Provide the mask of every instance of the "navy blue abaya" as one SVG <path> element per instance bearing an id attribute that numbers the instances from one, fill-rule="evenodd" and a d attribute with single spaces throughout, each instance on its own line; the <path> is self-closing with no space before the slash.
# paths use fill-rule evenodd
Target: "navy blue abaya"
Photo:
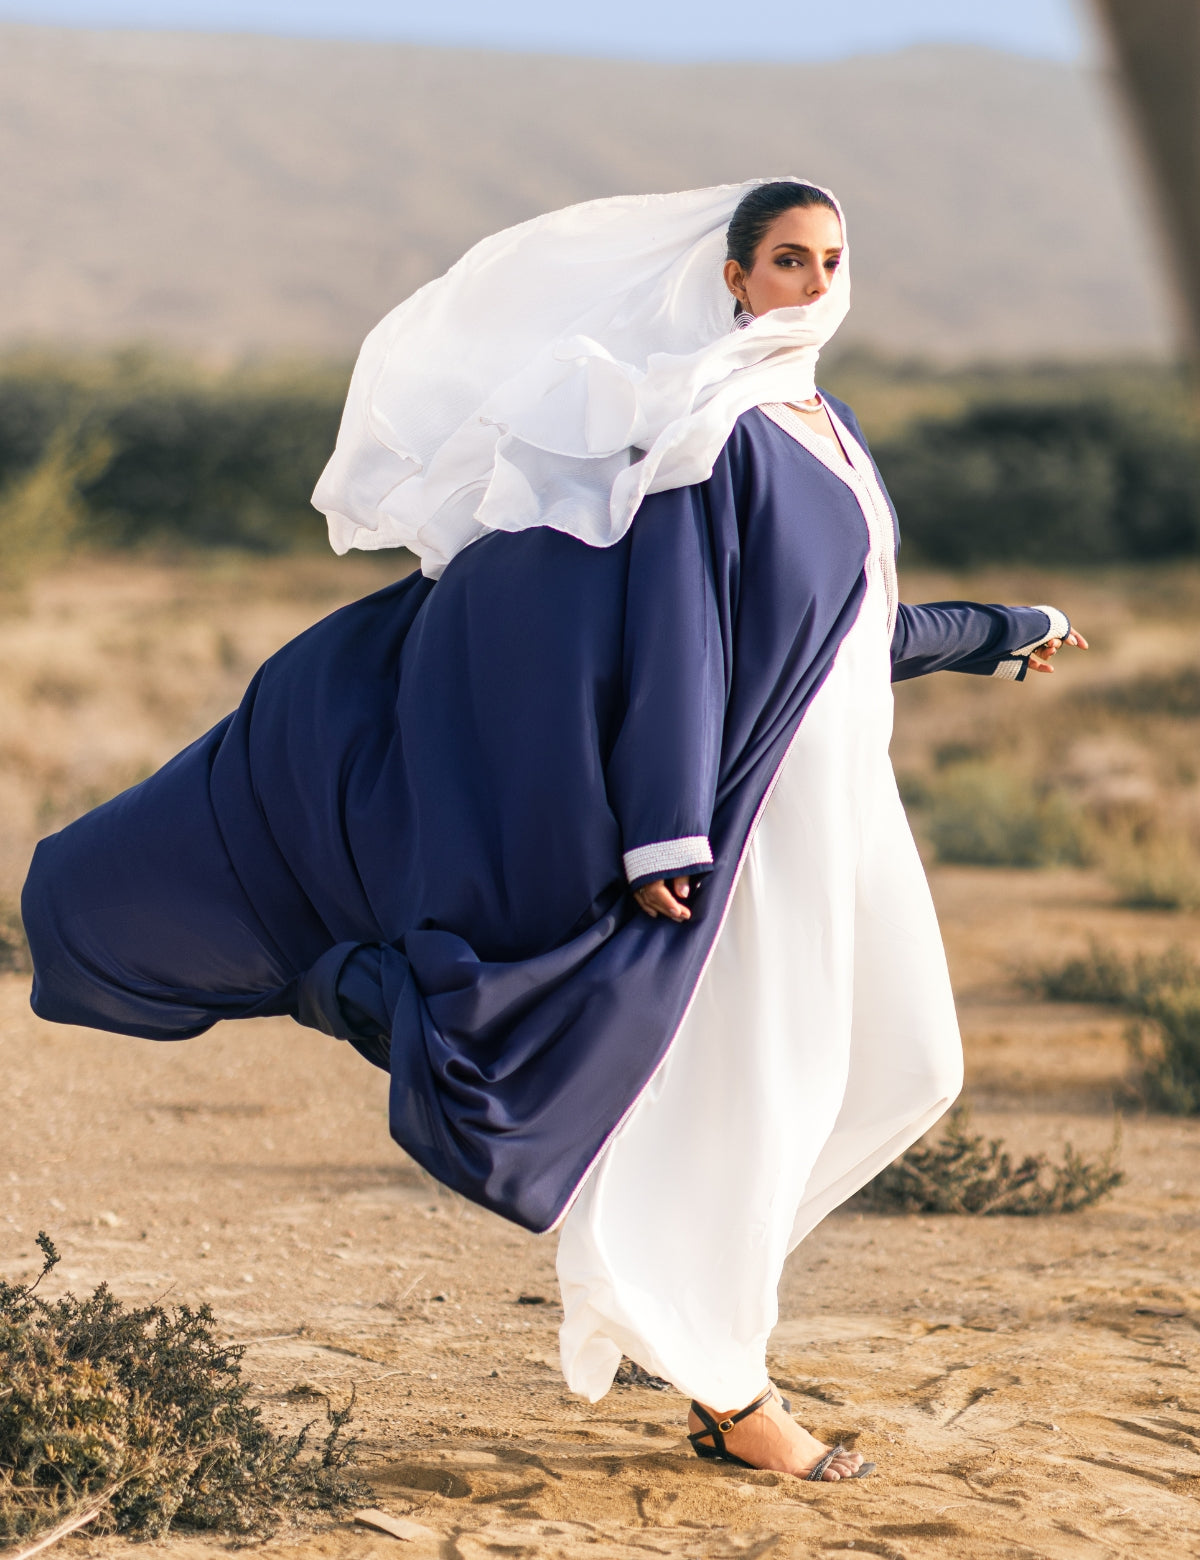
<path id="1" fill-rule="evenodd" d="M 456 556 L 435 584 L 417 574 L 331 615 L 276 653 L 256 675 L 239 709 L 151 777 L 38 845 L 22 904 L 35 966 L 34 1009 L 45 1018 L 161 1040 L 193 1037 L 220 1019 L 284 1013 L 350 1041 L 391 1074 L 390 1118 L 393 1137 L 441 1182 L 534 1231 L 550 1227 L 669 1047 L 710 950 L 754 822 L 795 730 L 862 604 L 867 537 L 862 512 L 847 486 L 758 410 L 742 416 L 705 483 L 647 497 L 625 539 L 601 550 L 546 528 L 486 536 Z M 945 668 L 1002 675 L 1049 630 L 1044 611 L 954 602 L 901 608 L 892 652 L 896 679 Z M 646 918 L 629 892 L 641 882 L 686 871 L 700 878 L 689 925 Z M 852 413 L 828 398 L 859 440 Z"/>

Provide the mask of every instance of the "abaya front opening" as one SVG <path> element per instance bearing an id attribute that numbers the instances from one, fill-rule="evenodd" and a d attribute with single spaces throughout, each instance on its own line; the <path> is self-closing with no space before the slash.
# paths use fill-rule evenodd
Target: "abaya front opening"
<path id="1" fill-rule="evenodd" d="M 862 606 L 792 742 L 752 835 L 718 940 L 673 1047 L 587 1180 L 565 1220 L 557 1259 L 565 1311 L 561 1354 L 568 1384 L 594 1401 L 607 1392 L 623 1353 L 703 1403 L 727 1409 L 750 1401 L 764 1388 L 767 1340 L 777 1320 L 777 1289 L 786 1255 L 822 1217 L 926 1131 L 961 1088 L 961 1046 L 940 935 L 921 864 L 898 794 L 888 752 L 892 729 L 891 650 L 896 614 L 893 526 L 871 462 L 843 424 L 836 424 L 844 456 L 781 405 L 763 410 L 798 442 L 796 467 L 817 461 L 840 478 L 857 501 L 870 541 Z"/>

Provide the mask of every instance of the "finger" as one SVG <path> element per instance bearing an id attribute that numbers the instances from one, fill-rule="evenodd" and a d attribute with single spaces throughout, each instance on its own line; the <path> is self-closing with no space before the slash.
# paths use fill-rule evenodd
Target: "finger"
<path id="1" fill-rule="evenodd" d="M 657 882 L 652 884 L 644 886 L 640 892 L 642 905 L 653 917 L 662 914 L 673 916 L 673 901 L 661 883 Z"/>
<path id="2" fill-rule="evenodd" d="M 1090 648 L 1087 640 L 1077 631 L 1072 631 L 1069 635 L 1066 642 L 1078 648 L 1086 650 Z"/>
<path id="3" fill-rule="evenodd" d="M 677 899 L 686 900 L 690 895 L 691 886 L 689 877 L 676 877 L 671 886 L 673 892 Z"/>
<path id="4" fill-rule="evenodd" d="M 690 919 L 690 911 L 677 901 L 663 880 L 647 886 L 646 891 L 651 902 L 657 910 L 677 921 Z"/>
<path id="5" fill-rule="evenodd" d="M 1042 673 L 1053 673 L 1055 669 L 1048 660 L 1044 659 L 1036 654 L 1031 654 L 1028 660 L 1029 667 L 1033 670 Z"/>

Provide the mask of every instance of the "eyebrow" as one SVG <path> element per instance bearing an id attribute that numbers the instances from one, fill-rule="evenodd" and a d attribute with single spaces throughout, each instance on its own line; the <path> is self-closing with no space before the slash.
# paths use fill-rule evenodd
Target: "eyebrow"
<path id="1" fill-rule="evenodd" d="M 775 246 L 772 252 L 777 253 L 783 250 L 790 250 L 807 255 L 813 252 L 809 246 L 789 242 L 785 242 Z M 844 245 L 831 246 L 824 251 L 827 256 L 836 254 L 840 255 L 843 251 Z"/>

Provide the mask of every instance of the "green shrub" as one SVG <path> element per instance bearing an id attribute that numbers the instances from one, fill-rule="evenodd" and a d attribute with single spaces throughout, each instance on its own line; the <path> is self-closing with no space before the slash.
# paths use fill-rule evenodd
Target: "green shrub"
<path id="1" fill-rule="evenodd" d="M 1080 811 L 1059 793 L 1039 794 L 1029 782 L 997 765 L 972 761 L 949 768 L 929 785 L 924 827 L 940 861 L 951 863 L 1019 867 L 1082 863 L 1088 856 L 1086 829 Z"/>
<path id="2" fill-rule="evenodd" d="M 76 538 L 98 546 L 122 547 L 171 542 L 192 546 L 235 546 L 266 552 L 321 544 L 325 526 L 309 503 L 311 491 L 334 446 L 345 386 L 342 373 L 315 371 L 267 374 L 244 371 L 209 377 L 182 366 L 128 355 L 94 363 L 31 359 L 0 363 L 0 491 L 16 491 L 62 447 L 66 436 L 71 450 L 104 451 L 107 457 L 79 477 L 77 489 L 81 512 Z"/>
<path id="3" fill-rule="evenodd" d="M 1054 1166 L 1044 1154 L 1029 1155 L 1016 1164 L 1000 1139 L 986 1141 L 982 1134 L 971 1134 L 969 1106 L 959 1105 L 948 1115 L 941 1141 L 923 1140 L 872 1180 L 859 1196 L 867 1206 L 879 1211 L 1027 1216 L 1073 1212 L 1097 1202 L 1123 1182 L 1126 1176 L 1117 1166 L 1120 1134 L 1099 1161 L 1088 1162 L 1068 1144 L 1061 1164 Z"/>
<path id="4" fill-rule="evenodd" d="M 876 456 L 897 506 L 907 544 L 928 562 L 955 567 L 1012 559 L 1047 563 L 1169 558 L 1200 553 L 1200 442 L 1187 422 L 1132 410 L 1108 399 L 1055 400 L 975 404 L 956 418 L 924 421 L 879 446 Z"/>
<path id="5" fill-rule="evenodd" d="M 28 1537 L 96 1504 L 103 1506 L 96 1528 L 159 1537 L 173 1526 L 247 1535 L 265 1532 L 277 1522 L 281 1507 L 342 1510 L 365 1493 L 342 1471 L 353 1447 L 339 1442 L 351 1409 L 329 1414 L 330 1429 L 318 1453 L 303 1457 L 306 1435 L 283 1441 L 263 1424 L 240 1375 L 241 1349 L 218 1341 L 209 1308 L 124 1307 L 103 1285 L 81 1301 L 70 1294 L 50 1303 L 29 1287 L 0 1284 L 0 1541 Z M 38 1283 L 60 1259 L 47 1236 L 37 1237 L 46 1261 Z"/>
<path id="6" fill-rule="evenodd" d="M 334 445 L 340 407 L 304 395 L 236 387 L 211 389 L 178 387 L 156 395 L 114 399 L 103 411 L 104 430 L 115 451 L 106 468 L 81 494 L 89 512 L 89 539 L 118 547 L 167 538 L 196 546 L 235 546 L 274 552 L 324 540 L 324 522 L 309 503 L 312 488 Z"/>
<path id="7" fill-rule="evenodd" d="M 907 373 L 862 367 L 849 374 L 850 397 L 883 406 L 908 405 L 925 418 L 876 441 L 879 463 L 898 503 L 907 546 L 930 562 L 958 567 L 995 560 L 1068 562 L 1179 557 L 1200 552 L 1200 447 L 1185 413 L 1186 396 L 1171 373 L 1129 369 L 1014 375 Z M 105 547 L 170 542 L 276 551 L 320 543 L 323 525 L 309 506 L 309 494 L 334 444 L 347 376 L 341 368 L 243 369 L 217 375 L 195 366 L 127 353 L 88 361 L 33 357 L 0 359 L 0 492 L 38 466 L 63 427 L 111 449 L 111 461 L 84 489 L 85 538 Z M 961 408 L 949 416 L 928 416 L 934 408 Z M 1136 406 L 1129 406 L 1128 386 L 1138 382 Z"/>

